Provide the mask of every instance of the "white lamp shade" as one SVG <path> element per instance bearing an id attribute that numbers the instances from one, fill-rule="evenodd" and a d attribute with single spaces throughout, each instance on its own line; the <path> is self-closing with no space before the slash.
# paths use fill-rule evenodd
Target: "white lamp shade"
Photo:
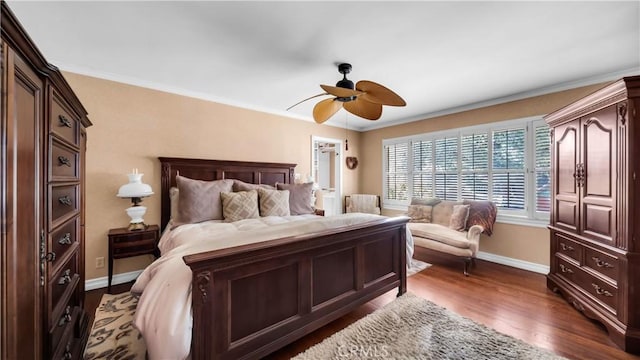
<path id="1" fill-rule="evenodd" d="M 143 174 L 139 173 L 132 173 L 128 175 L 129 183 L 122 185 L 119 189 L 117 196 L 123 198 L 144 197 L 152 195 L 153 193 L 151 186 L 147 184 L 142 183 L 141 180 Z"/>

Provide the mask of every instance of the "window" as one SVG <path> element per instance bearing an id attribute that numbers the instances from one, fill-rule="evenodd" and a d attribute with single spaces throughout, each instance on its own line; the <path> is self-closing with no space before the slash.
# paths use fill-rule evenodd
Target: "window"
<path id="1" fill-rule="evenodd" d="M 550 142 L 548 126 L 539 118 L 529 118 L 434 133 L 422 134 L 404 138 L 383 140 L 384 206 L 401 209 L 408 205 L 411 198 L 423 198 L 436 197 L 448 200 L 472 199 L 493 201 L 499 207 L 499 218 L 548 219 L 550 206 Z"/>

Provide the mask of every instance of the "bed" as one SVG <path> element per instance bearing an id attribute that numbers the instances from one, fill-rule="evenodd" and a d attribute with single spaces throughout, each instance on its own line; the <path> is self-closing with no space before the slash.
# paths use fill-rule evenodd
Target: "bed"
<path id="1" fill-rule="evenodd" d="M 191 359 L 245 359 L 262 357 L 306 335 L 351 311 L 361 305 L 397 287 L 399 296 L 406 292 L 407 217 L 389 218 L 368 214 L 371 218 L 364 222 L 258 242 L 191 254 L 181 258 L 191 270 L 191 309 L 193 317 L 190 350 Z M 236 179 L 253 184 L 293 183 L 295 164 L 206 160 L 161 157 L 161 221 L 163 230 L 169 222 L 171 210 L 169 188 L 176 186 L 176 174 L 193 179 L 207 180 Z M 317 219 L 321 222 L 335 221 L 330 218 Z"/>

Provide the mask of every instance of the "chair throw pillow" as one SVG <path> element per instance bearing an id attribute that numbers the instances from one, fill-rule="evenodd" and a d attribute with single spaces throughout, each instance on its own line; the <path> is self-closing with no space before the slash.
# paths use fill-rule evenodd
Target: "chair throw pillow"
<path id="1" fill-rule="evenodd" d="M 483 227 L 485 235 L 491 236 L 493 231 L 493 227 L 495 223 L 497 215 L 497 207 L 492 201 L 464 200 L 464 204 L 470 205 L 469 214 L 466 226 L 467 229 L 474 225 L 479 225 Z"/>
<path id="2" fill-rule="evenodd" d="M 466 225 L 469 212 L 470 205 L 453 205 L 453 212 L 450 219 L 449 228 L 459 231 L 463 231 Z"/>
<path id="3" fill-rule="evenodd" d="M 258 188 L 259 208 L 260 216 L 290 216 L 289 194 L 289 190 L 271 190 L 260 188 Z"/>
<path id="4" fill-rule="evenodd" d="M 231 192 L 225 192 L 221 193 L 223 214 L 225 222 L 233 222 L 245 219 L 259 218 L 258 199 L 258 194 L 256 190 L 249 190 L 251 191 Z"/>
<path id="5" fill-rule="evenodd" d="M 178 202 L 176 225 L 195 223 L 211 220 L 223 220 L 222 207 L 220 192 L 230 192 L 234 181 L 226 179 L 222 180 L 208 181 L 196 180 L 177 175 L 176 180 L 179 195 Z"/>
<path id="6" fill-rule="evenodd" d="M 293 215 L 314 214 L 314 210 L 311 204 L 313 181 L 308 183 L 298 184 L 289 184 L 277 183 L 275 187 L 279 190 L 289 190 L 290 193 L 289 198 L 290 213 Z"/>
<path id="7" fill-rule="evenodd" d="M 433 207 L 425 205 L 409 205 L 407 215 L 411 218 L 410 222 L 432 223 L 432 211 Z"/>

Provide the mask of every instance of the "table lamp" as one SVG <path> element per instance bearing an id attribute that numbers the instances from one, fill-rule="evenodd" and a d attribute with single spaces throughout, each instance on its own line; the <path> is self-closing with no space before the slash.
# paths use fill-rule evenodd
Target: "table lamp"
<path id="1" fill-rule="evenodd" d="M 146 207 L 140 205 L 142 198 L 153 194 L 152 188 L 147 184 L 142 183 L 141 180 L 143 174 L 139 173 L 137 168 L 127 175 L 129 180 L 127 184 L 122 185 L 119 189 L 117 196 L 121 198 L 130 198 L 133 205 L 125 210 L 126 212 L 131 219 L 128 229 L 131 230 L 143 230 L 147 227 L 144 222 L 143 217 L 146 212 Z"/>

